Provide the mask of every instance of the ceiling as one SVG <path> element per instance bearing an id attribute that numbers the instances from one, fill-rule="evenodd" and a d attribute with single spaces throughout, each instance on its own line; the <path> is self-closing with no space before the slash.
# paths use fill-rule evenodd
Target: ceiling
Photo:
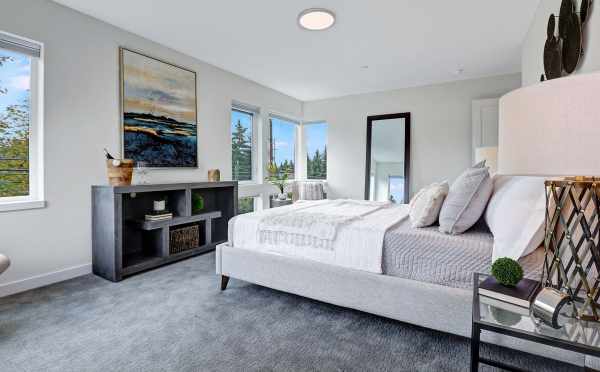
<path id="1" fill-rule="evenodd" d="M 540 0 L 369 0 L 359 1 L 339 0 L 297 1 L 281 0 L 104 0 L 100 1 L 78 0 L 54 0 L 57 2 L 217 66 L 304 101 L 464 79 L 518 72 L 521 64 L 521 46 Z M 312 32 L 299 29 L 296 18 L 303 9 L 322 6 L 336 12 L 337 22 L 332 29 L 321 32 Z"/>

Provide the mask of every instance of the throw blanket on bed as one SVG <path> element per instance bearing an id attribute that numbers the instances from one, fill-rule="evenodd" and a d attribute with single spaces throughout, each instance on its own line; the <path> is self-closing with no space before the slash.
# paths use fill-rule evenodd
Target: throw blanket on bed
<path id="1" fill-rule="evenodd" d="M 309 246 L 322 249 L 333 249 L 333 242 L 340 227 L 385 207 L 389 207 L 392 203 L 383 203 L 352 200 L 336 200 L 313 203 L 302 201 L 297 202 L 298 208 L 268 215 L 263 218 L 259 225 L 259 243 L 278 244 L 289 244 L 299 246 Z"/>
<path id="2" fill-rule="evenodd" d="M 239 248 L 306 259 L 334 265 L 376 273 L 382 273 L 383 242 L 386 231 L 408 216 L 408 207 L 404 205 L 385 204 L 360 201 L 350 202 L 344 200 L 338 201 L 322 200 L 324 201 L 304 201 L 288 206 L 236 216 L 229 223 L 229 244 Z M 300 216 L 302 221 L 313 226 L 320 226 L 319 232 L 309 227 L 303 231 L 304 236 L 310 236 L 309 240 L 321 240 L 323 245 L 300 244 L 296 241 L 276 238 L 262 237 L 262 232 L 270 228 L 289 231 L 298 231 L 301 224 L 292 217 L 286 218 L 286 214 Z M 307 214 L 329 216 L 327 222 L 320 224 Z M 283 232 L 282 236 L 295 234 Z M 266 226 L 272 224 L 277 226 Z"/>

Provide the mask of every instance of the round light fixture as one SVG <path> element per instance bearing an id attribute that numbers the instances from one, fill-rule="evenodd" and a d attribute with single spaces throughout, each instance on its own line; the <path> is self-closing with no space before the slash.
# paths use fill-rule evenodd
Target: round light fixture
<path id="1" fill-rule="evenodd" d="M 332 11 L 326 9 L 318 8 L 313 8 L 302 11 L 298 18 L 298 22 L 301 27 L 307 30 L 314 31 L 322 31 L 330 28 L 334 25 L 336 20 L 335 15 Z"/>

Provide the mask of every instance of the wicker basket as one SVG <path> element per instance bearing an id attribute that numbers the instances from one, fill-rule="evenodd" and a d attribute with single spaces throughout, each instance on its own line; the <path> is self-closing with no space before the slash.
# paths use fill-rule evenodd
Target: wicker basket
<path id="1" fill-rule="evenodd" d="M 190 225 L 192 226 L 183 227 L 171 230 L 170 233 L 170 243 L 169 250 L 170 254 L 174 254 L 186 251 L 192 249 L 199 247 L 199 225 Z"/>

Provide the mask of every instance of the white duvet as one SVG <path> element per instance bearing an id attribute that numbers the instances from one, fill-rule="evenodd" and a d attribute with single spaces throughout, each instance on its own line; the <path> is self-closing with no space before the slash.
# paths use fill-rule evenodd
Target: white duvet
<path id="1" fill-rule="evenodd" d="M 382 264 L 383 242 L 386 231 L 408 216 L 408 206 L 359 201 L 341 200 L 323 200 L 321 201 L 303 201 L 287 206 L 237 216 L 229 221 L 229 243 L 234 247 L 307 259 L 329 264 L 382 274 Z"/>

